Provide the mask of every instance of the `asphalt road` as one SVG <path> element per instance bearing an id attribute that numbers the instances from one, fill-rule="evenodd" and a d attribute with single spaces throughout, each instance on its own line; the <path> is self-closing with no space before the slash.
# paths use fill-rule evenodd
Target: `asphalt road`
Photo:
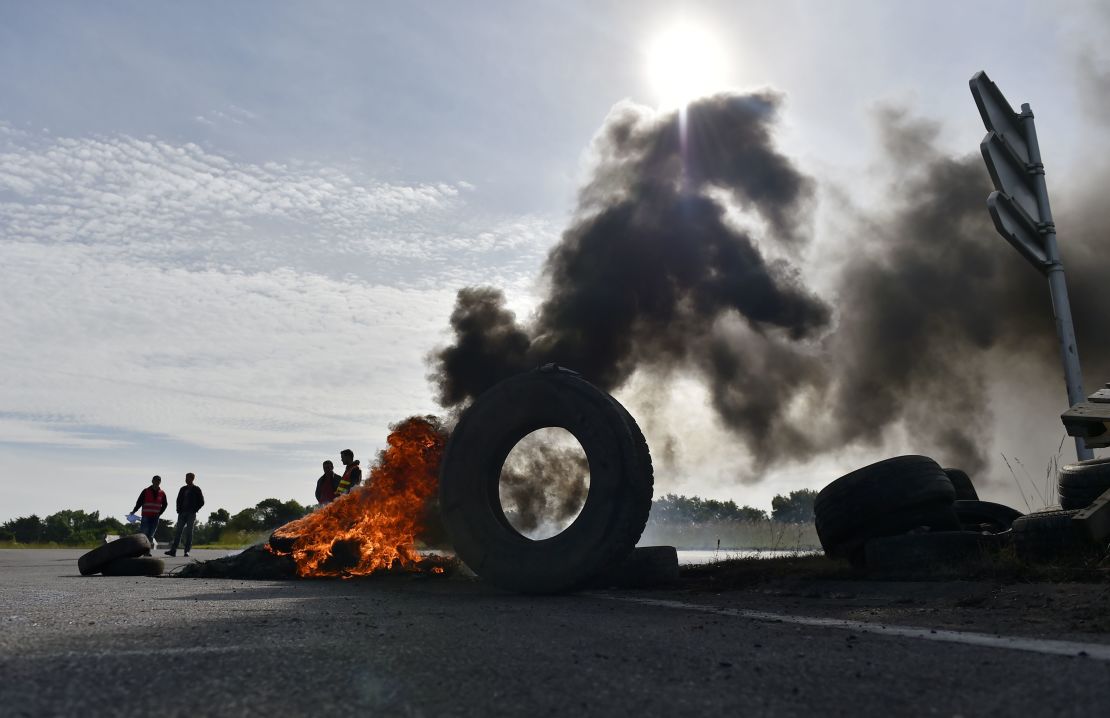
<path id="1" fill-rule="evenodd" d="M 1026 643 L 975 645 L 962 639 L 968 632 L 932 633 L 926 617 L 915 621 L 924 630 L 899 634 L 874 633 L 882 624 L 857 614 L 852 625 L 811 622 L 803 599 L 788 604 L 754 591 L 697 594 L 681 591 L 602 592 L 541 598 L 505 594 L 472 580 L 397 577 L 344 581 L 256 582 L 166 578 L 79 577 L 75 566 L 80 551 L 0 550 L 0 715 L 347 715 L 351 711 L 387 716 L 494 715 L 530 716 L 893 715 L 1105 715 L 1110 701 L 1110 637 L 1101 633 L 1066 636 L 1091 645 L 1056 645 L 1037 640 L 1036 630 L 1012 632 L 1033 637 Z M 194 559 L 221 555 L 197 551 Z"/>

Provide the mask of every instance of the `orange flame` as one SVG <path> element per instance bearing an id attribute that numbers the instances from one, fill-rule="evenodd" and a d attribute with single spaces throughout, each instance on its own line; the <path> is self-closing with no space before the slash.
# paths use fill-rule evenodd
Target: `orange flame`
<path id="1" fill-rule="evenodd" d="M 361 486 L 301 519 L 281 527 L 274 535 L 294 539 L 291 554 L 296 562 L 298 576 L 356 576 L 390 568 L 414 569 L 423 559 L 415 549 L 415 538 L 422 529 L 429 503 L 438 491 L 438 470 L 448 434 L 434 416 L 408 418 L 393 426 L 384 449 Z"/>

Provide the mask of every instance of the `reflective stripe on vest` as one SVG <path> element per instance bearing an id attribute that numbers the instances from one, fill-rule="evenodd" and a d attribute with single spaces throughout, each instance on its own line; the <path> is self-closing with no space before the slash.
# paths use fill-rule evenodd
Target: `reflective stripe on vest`
<path id="1" fill-rule="evenodd" d="M 357 465 L 353 463 L 348 466 L 337 487 L 335 493 L 336 497 L 347 494 L 351 484 L 350 475 Z"/>
<path id="2" fill-rule="evenodd" d="M 152 517 L 156 517 L 160 515 L 162 511 L 162 504 L 159 498 L 159 493 L 152 492 L 149 486 L 144 492 L 144 502 L 142 508 L 141 515 L 148 518 Z"/>

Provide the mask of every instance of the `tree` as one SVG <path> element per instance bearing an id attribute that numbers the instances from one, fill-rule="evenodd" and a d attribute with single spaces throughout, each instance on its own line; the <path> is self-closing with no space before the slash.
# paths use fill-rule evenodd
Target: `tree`
<path id="1" fill-rule="evenodd" d="M 10 531 L 13 536 L 15 541 L 21 543 L 33 543 L 42 541 L 45 528 L 40 518 L 36 515 L 32 514 L 31 516 L 17 518 L 6 523 L 5 527 Z"/>
<path id="2" fill-rule="evenodd" d="M 242 533 L 256 533 L 262 530 L 261 520 L 255 507 L 244 509 L 230 517 L 226 526 L 227 530 Z"/>
<path id="3" fill-rule="evenodd" d="M 227 525 L 232 517 L 226 509 L 221 508 L 216 511 L 211 513 L 208 518 L 208 524 L 217 526 L 221 529 Z"/>
<path id="4" fill-rule="evenodd" d="M 295 500 L 289 500 L 285 502 L 270 497 L 258 503 L 255 508 L 258 513 L 258 521 L 264 529 L 273 529 L 300 518 L 306 515 L 307 510 Z"/>
<path id="5" fill-rule="evenodd" d="M 690 523 L 704 523 L 712 521 L 727 521 L 750 522 L 767 520 L 767 515 L 765 511 L 749 506 L 739 506 L 732 500 L 722 502 L 718 500 L 667 494 L 654 502 L 651 511 L 652 520 L 657 522 Z"/>
<path id="6" fill-rule="evenodd" d="M 784 523 L 812 523 L 814 519 L 814 502 L 818 492 L 811 489 L 802 489 L 793 491 L 788 496 L 776 495 L 772 500 L 772 519 Z"/>
<path id="7" fill-rule="evenodd" d="M 158 519 L 158 525 L 155 531 L 155 539 L 159 541 L 172 542 L 174 530 L 173 526 L 174 522 L 172 520 L 162 519 Z"/>

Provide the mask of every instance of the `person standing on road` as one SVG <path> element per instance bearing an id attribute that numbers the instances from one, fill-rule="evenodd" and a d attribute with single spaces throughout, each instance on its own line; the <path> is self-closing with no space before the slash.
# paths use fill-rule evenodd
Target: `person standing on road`
<path id="1" fill-rule="evenodd" d="M 315 497 L 319 505 L 322 506 L 332 502 L 336 497 L 336 491 L 341 478 L 334 470 L 333 461 L 327 460 L 323 462 L 323 475 L 318 479 L 315 493 Z"/>
<path id="2" fill-rule="evenodd" d="M 345 471 L 336 488 L 336 497 L 341 496 L 348 493 L 361 483 L 361 470 L 359 467 L 359 461 L 354 458 L 353 450 L 346 449 L 341 452 L 340 456 L 342 464 L 346 467 Z"/>
<path id="3" fill-rule="evenodd" d="M 178 517 L 177 525 L 172 544 L 169 550 L 164 553 L 172 557 L 176 557 L 176 551 L 184 533 L 184 556 L 188 558 L 192 542 L 193 534 L 197 513 L 204 506 L 204 498 L 201 489 L 194 484 L 195 476 L 192 472 L 185 475 L 185 484 L 179 491 L 176 502 Z"/>
<path id="4" fill-rule="evenodd" d="M 159 524 L 160 517 L 168 507 L 168 501 L 164 491 L 160 490 L 161 477 L 155 474 L 152 479 L 151 485 L 142 491 L 131 513 L 139 511 L 141 506 L 141 517 L 140 532 L 146 535 L 154 547 L 155 544 L 155 534 Z M 150 556 L 149 552 L 144 555 Z"/>

